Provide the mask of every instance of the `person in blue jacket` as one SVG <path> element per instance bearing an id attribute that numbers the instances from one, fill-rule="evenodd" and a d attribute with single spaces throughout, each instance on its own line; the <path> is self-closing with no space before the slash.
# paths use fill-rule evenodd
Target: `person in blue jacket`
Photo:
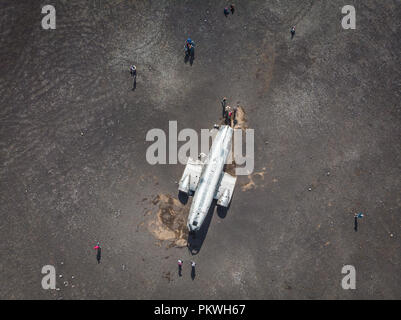
<path id="1" fill-rule="evenodd" d="M 185 51 L 187 56 L 192 56 L 194 51 L 195 44 L 193 40 L 190 38 L 189 37 L 186 41 L 185 47 Z"/>

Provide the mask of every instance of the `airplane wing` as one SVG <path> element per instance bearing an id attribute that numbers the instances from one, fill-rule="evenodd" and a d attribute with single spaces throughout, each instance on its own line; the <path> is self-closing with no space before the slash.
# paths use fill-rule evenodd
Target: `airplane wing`
<path id="1" fill-rule="evenodd" d="M 188 161 L 181 179 L 179 183 L 179 190 L 183 192 L 188 193 L 190 189 L 194 193 L 197 188 L 204 164 L 205 163 L 200 160 L 193 160 L 192 158 L 188 158 Z"/>
<path id="2" fill-rule="evenodd" d="M 236 181 L 237 178 L 225 172 L 223 172 L 217 191 L 214 197 L 217 201 L 217 204 L 221 206 L 226 207 L 229 205 L 234 189 Z"/>

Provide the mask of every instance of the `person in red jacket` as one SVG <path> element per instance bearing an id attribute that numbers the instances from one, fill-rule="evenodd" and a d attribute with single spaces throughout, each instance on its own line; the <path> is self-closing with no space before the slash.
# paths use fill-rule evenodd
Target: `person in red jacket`
<path id="1" fill-rule="evenodd" d="M 101 258 L 101 249 L 100 244 L 98 241 L 96 247 L 95 245 L 93 249 L 96 250 L 97 250 L 96 258 L 98 262 L 99 265 Z"/>

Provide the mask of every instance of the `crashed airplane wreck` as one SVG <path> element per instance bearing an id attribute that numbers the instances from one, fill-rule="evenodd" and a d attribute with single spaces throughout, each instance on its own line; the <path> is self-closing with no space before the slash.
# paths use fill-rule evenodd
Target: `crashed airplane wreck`
<path id="1" fill-rule="evenodd" d="M 236 181 L 235 177 L 223 171 L 227 158 L 230 153 L 233 133 L 233 129 L 229 126 L 225 125 L 220 127 L 211 147 L 209 154 L 203 159 L 194 160 L 189 158 L 181 179 L 179 182 L 179 191 L 188 194 L 195 193 L 188 217 L 187 226 L 190 232 L 195 232 L 200 229 L 212 203 L 213 199 L 217 199 L 217 205 L 224 207 L 228 207 L 232 197 Z"/>

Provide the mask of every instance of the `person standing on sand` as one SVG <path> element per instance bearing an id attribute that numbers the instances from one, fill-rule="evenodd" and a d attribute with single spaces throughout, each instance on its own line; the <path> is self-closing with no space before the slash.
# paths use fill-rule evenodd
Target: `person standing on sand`
<path id="1" fill-rule="evenodd" d="M 193 281 L 196 275 L 195 273 L 195 269 L 196 263 L 194 261 L 191 261 L 191 267 L 192 265 L 191 273 L 191 277 Z"/>
<path id="2" fill-rule="evenodd" d="M 226 125 L 230 125 L 231 127 L 231 118 L 233 114 L 232 109 L 231 107 L 227 105 L 225 109 L 225 115 L 224 120 Z"/>
<path id="3" fill-rule="evenodd" d="M 227 102 L 227 98 L 225 97 L 223 97 L 222 101 L 221 99 L 222 111 L 222 116 L 224 119 L 226 110 Z"/>
<path id="4" fill-rule="evenodd" d="M 292 26 L 290 30 L 291 34 L 291 39 L 294 37 L 295 33 L 295 26 Z"/>
<path id="5" fill-rule="evenodd" d="M 135 65 L 133 65 L 130 67 L 130 71 L 132 78 L 133 76 L 133 90 L 135 90 L 136 86 L 136 82 L 137 70 Z"/>

